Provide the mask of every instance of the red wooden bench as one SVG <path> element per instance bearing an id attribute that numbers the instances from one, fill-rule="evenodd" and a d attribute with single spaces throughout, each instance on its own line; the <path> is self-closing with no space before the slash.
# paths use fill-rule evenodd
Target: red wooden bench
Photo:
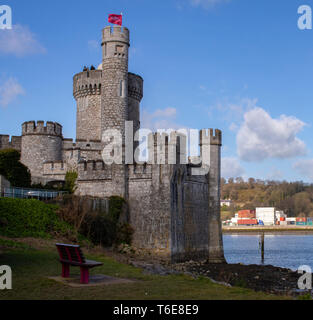
<path id="1" fill-rule="evenodd" d="M 90 260 L 86 260 L 83 254 L 79 245 L 56 244 L 59 254 L 60 258 L 60 262 L 62 263 L 62 278 L 69 278 L 70 274 L 70 266 L 80 267 L 81 273 L 81 284 L 89 284 L 89 269 L 95 267 L 103 265 L 103 263 L 95 261 Z"/>

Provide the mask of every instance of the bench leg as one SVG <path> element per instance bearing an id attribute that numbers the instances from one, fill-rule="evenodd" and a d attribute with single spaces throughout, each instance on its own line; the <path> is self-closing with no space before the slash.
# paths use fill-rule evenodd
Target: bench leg
<path id="1" fill-rule="evenodd" d="M 89 282 L 89 268 L 83 267 L 80 268 L 81 272 L 81 283 L 84 284 L 88 284 Z"/>
<path id="2" fill-rule="evenodd" d="M 70 274 L 70 266 L 67 264 L 62 264 L 62 277 L 65 278 L 69 278 Z"/>

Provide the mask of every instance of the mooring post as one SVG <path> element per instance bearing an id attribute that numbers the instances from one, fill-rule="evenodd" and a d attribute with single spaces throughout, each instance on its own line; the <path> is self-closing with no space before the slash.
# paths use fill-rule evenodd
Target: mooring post
<path id="1" fill-rule="evenodd" d="M 264 244 L 265 236 L 264 231 L 261 236 L 260 242 L 261 248 L 261 255 L 262 263 L 264 263 L 264 254 L 265 248 Z"/>

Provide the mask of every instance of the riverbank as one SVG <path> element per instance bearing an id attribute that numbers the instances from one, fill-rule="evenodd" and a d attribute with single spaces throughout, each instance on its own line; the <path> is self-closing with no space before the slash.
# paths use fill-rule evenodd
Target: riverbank
<path id="1" fill-rule="evenodd" d="M 0 265 L 9 265 L 12 269 L 13 289 L 0 291 L 0 300 L 14 300 L 18 299 L 37 300 L 80 300 L 84 299 L 91 300 L 211 300 L 262 300 L 291 299 L 291 296 L 273 294 L 270 289 L 265 293 L 252 290 L 250 280 L 246 281 L 241 274 L 234 282 L 233 287 L 223 285 L 216 283 L 215 279 L 230 280 L 228 276 L 224 277 L 220 271 L 229 267 L 225 265 L 217 266 L 218 271 L 211 270 L 212 275 L 200 275 L 201 270 L 204 266 L 194 273 L 187 271 L 183 265 L 172 266 L 163 264 L 159 261 L 145 260 L 140 256 L 122 254 L 100 248 L 82 248 L 87 258 L 103 262 L 103 266 L 91 270 L 91 275 L 101 274 L 117 278 L 130 279 L 132 283 L 123 283 L 96 287 L 74 288 L 49 279 L 60 275 L 61 268 L 55 246 L 55 242 L 63 242 L 64 239 L 47 240 L 41 239 L 8 239 L 0 236 Z M 79 276 L 79 268 L 71 268 L 71 276 Z M 191 268 L 194 264 L 188 264 L 187 269 Z M 229 266 L 236 273 L 237 269 Z M 253 271 L 250 276 L 256 276 Z"/>
<path id="2" fill-rule="evenodd" d="M 266 233 L 295 232 L 303 232 L 313 234 L 313 226 L 293 226 L 289 225 L 291 226 L 243 226 L 235 227 L 223 226 L 222 229 L 223 233 L 227 234 L 228 233 L 246 233 L 244 232 L 253 233 L 258 233 L 262 232 Z"/>

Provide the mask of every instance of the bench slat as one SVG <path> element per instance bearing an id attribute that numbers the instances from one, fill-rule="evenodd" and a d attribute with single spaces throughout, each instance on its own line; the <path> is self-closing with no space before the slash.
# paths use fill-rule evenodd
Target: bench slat
<path id="1" fill-rule="evenodd" d="M 78 266 L 92 268 L 94 267 L 103 265 L 103 263 L 95 261 L 90 260 L 86 260 L 79 245 L 78 245 L 56 244 L 60 257 L 60 262 L 74 266 Z"/>

